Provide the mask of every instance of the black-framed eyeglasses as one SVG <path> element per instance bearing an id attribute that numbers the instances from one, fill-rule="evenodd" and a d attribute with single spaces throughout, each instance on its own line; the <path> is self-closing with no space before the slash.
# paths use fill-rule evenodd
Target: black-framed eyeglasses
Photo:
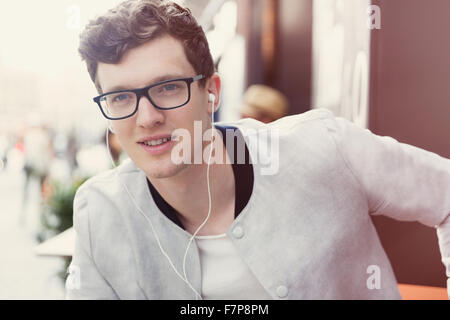
<path id="1" fill-rule="evenodd" d="M 140 99 L 144 96 L 152 103 L 155 108 L 163 110 L 169 110 L 179 108 L 189 103 L 191 96 L 191 84 L 196 81 L 204 79 L 204 75 L 198 75 L 194 77 L 166 80 L 140 89 L 122 90 L 106 93 L 92 99 L 98 104 L 103 115 L 110 120 L 121 120 L 131 117 L 137 113 Z"/>

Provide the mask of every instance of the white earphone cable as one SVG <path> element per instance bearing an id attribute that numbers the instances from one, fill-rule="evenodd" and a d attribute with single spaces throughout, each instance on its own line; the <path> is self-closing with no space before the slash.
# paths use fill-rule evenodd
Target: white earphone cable
<path id="1" fill-rule="evenodd" d="M 212 110 L 211 133 L 211 137 L 210 150 L 207 169 L 207 183 L 208 195 L 209 205 L 208 214 L 206 218 L 203 222 L 195 232 L 190 239 L 184 256 L 183 263 L 183 270 L 186 282 L 187 281 L 186 266 L 186 260 L 188 251 L 191 244 L 193 240 L 201 229 L 202 229 L 207 222 L 211 214 L 212 206 L 212 202 L 210 186 L 210 179 L 209 177 L 211 160 L 212 156 L 214 137 L 214 116 L 215 100 L 215 96 L 211 94 L 210 97 L 210 101 L 212 105 Z"/>

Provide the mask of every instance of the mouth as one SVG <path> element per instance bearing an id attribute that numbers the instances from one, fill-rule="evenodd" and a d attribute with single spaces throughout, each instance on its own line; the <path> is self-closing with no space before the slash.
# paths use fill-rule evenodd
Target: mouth
<path id="1" fill-rule="evenodd" d="M 149 141 L 138 142 L 139 144 L 151 147 L 159 146 L 169 142 L 172 141 L 171 138 L 161 138 L 163 139 L 147 140 Z"/>
<path id="2" fill-rule="evenodd" d="M 154 155 L 159 155 L 164 153 L 170 149 L 174 143 L 174 141 L 170 138 L 172 137 L 162 137 L 164 138 L 146 140 L 138 142 L 139 145 L 148 153 Z"/>

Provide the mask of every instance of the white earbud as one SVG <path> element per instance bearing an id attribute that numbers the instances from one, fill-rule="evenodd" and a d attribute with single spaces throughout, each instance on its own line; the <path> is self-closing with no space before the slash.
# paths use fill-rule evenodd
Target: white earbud
<path id="1" fill-rule="evenodd" d="M 216 110 L 215 107 L 216 98 L 215 94 L 211 93 L 210 92 L 208 100 L 212 105 L 212 107 L 213 113 L 218 111 L 218 107 L 219 108 L 218 106 Z"/>

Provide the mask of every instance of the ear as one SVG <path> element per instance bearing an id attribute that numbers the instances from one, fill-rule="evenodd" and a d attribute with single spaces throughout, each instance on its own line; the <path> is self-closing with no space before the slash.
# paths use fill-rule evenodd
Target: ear
<path id="1" fill-rule="evenodd" d="M 220 103 L 221 84 L 221 80 L 220 76 L 216 73 L 214 73 L 208 80 L 206 84 L 207 93 L 208 95 L 207 99 L 209 100 L 209 95 L 212 94 L 215 96 L 214 108 L 214 112 L 216 112 Z M 208 114 L 212 114 L 213 110 L 212 108 L 208 108 Z M 211 103 L 208 104 L 211 105 Z"/>

